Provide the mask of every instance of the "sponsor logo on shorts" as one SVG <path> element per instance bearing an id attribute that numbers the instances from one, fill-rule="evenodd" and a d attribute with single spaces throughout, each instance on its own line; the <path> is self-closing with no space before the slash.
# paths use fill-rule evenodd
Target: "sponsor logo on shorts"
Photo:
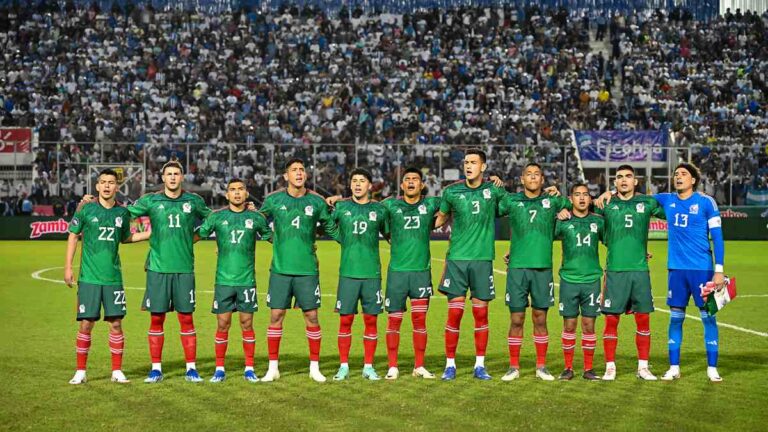
<path id="1" fill-rule="evenodd" d="M 561 303 L 559 303 L 559 311 L 563 311 L 564 309 L 564 305 L 561 301 Z"/>
<path id="2" fill-rule="evenodd" d="M 218 309 L 219 305 L 218 307 L 218 303 L 215 299 L 213 302 L 213 307 L 214 309 Z"/>
<path id="3" fill-rule="evenodd" d="M 336 305 L 336 309 L 339 310 L 341 309 L 341 301 L 339 300 L 337 300 Z"/>
<path id="4" fill-rule="evenodd" d="M 83 312 L 84 314 L 86 310 L 86 308 L 84 304 L 80 304 L 79 307 L 79 311 L 82 315 Z"/>
<path id="5" fill-rule="evenodd" d="M 610 308 L 611 306 L 611 300 L 609 299 L 605 299 L 604 304 L 606 308 Z"/>
<path id="6" fill-rule="evenodd" d="M 451 280 L 449 279 L 445 279 L 443 282 L 443 286 L 447 288 L 449 288 L 451 283 Z"/>

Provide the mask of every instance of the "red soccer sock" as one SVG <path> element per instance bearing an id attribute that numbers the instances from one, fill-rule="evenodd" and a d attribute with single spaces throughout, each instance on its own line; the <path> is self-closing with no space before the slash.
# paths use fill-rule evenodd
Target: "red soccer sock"
<path id="1" fill-rule="evenodd" d="M 254 330 L 242 330 L 242 338 L 245 366 L 248 367 L 254 367 L 255 342 L 255 334 Z"/>
<path id="2" fill-rule="evenodd" d="M 386 335 L 388 362 L 389 367 L 397 367 L 398 363 L 398 355 L 400 340 L 400 329 L 403 316 L 403 312 L 393 312 L 388 314 L 388 319 Z"/>
<path id="3" fill-rule="evenodd" d="M 427 341 L 426 316 L 428 309 L 429 299 L 416 299 L 411 301 L 412 310 L 411 314 L 413 329 L 414 363 L 414 368 L 418 368 L 423 366 Z"/>
<path id="4" fill-rule="evenodd" d="M 355 315 L 350 314 L 348 315 L 339 315 L 340 321 L 338 336 L 338 346 L 340 361 L 340 363 L 348 363 L 349 354 L 351 347 L 351 328 L 354 321 Z"/>
<path id="5" fill-rule="evenodd" d="M 448 301 L 448 315 L 445 330 L 445 343 L 446 357 L 450 359 L 455 358 L 456 350 L 458 344 L 460 324 L 464 311 L 464 298 L 457 298 Z"/>
<path id="6" fill-rule="evenodd" d="M 109 346 L 111 354 L 112 368 L 113 371 L 120 370 L 122 369 L 122 362 L 124 346 L 124 336 L 122 331 L 115 333 L 110 332 L 109 337 Z"/>
<path id="7" fill-rule="evenodd" d="M 76 338 L 76 364 L 77 370 L 84 370 L 86 369 L 88 354 L 90 349 L 91 343 L 91 333 L 87 332 L 79 331 Z"/>
<path id="8" fill-rule="evenodd" d="M 582 333 L 582 347 L 584 359 L 584 370 L 593 370 L 593 361 L 597 338 L 595 333 Z"/>
<path id="9" fill-rule="evenodd" d="M 320 326 L 306 326 L 306 335 L 308 340 L 309 350 L 309 357 L 310 361 L 319 361 L 320 352 L 322 335 Z"/>
<path id="10" fill-rule="evenodd" d="M 650 346 L 651 342 L 651 334 L 649 324 L 650 317 L 649 313 L 634 313 L 637 328 L 635 340 L 638 354 L 638 359 L 646 361 L 649 359 Z"/>
<path id="11" fill-rule="evenodd" d="M 606 323 L 603 335 L 603 342 L 606 362 L 615 362 L 615 356 L 618 339 L 617 333 L 617 329 L 620 319 L 620 315 L 612 314 L 606 314 Z"/>
<path id="12" fill-rule="evenodd" d="M 177 313 L 180 326 L 180 331 L 181 341 L 185 356 L 186 363 L 192 363 L 196 361 L 196 333 L 193 320 L 193 317 L 191 313 Z"/>
<path id="13" fill-rule="evenodd" d="M 268 353 L 268 359 L 272 361 L 277 361 L 279 358 L 279 349 L 283 331 L 282 326 L 272 326 L 272 325 L 268 327 L 267 333 Z"/>
<path id="14" fill-rule="evenodd" d="M 364 333 L 363 337 L 364 351 L 364 364 L 368 364 L 372 365 L 374 361 L 375 353 L 377 346 L 378 333 L 377 332 L 377 315 L 364 314 Z"/>
<path id="15" fill-rule="evenodd" d="M 546 359 L 548 348 L 549 339 L 548 334 L 540 335 L 533 334 L 534 341 L 536 353 L 536 367 L 539 368 L 545 367 L 546 363 Z"/>
<path id="16" fill-rule="evenodd" d="M 225 359 L 226 353 L 228 346 L 228 332 L 221 332 L 217 331 L 215 335 L 215 363 L 216 367 L 225 367 Z"/>
<path id="17" fill-rule="evenodd" d="M 508 344 L 510 359 L 510 367 L 514 368 L 519 369 L 519 365 L 520 353 L 523 340 L 523 336 L 513 336 L 509 335 L 508 338 Z"/>
<path id="18" fill-rule="evenodd" d="M 473 315 L 475 320 L 474 337 L 476 356 L 485 356 L 488 340 L 489 329 L 488 324 L 488 309 L 487 305 L 481 304 L 473 304 L 472 307 Z"/>
<path id="19" fill-rule="evenodd" d="M 161 363 L 164 341 L 164 322 L 166 317 L 165 313 L 152 313 L 150 327 L 148 333 L 148 340 L 151 359 L 151 363 Z"/>
<path id="20" fill-rule="evenodd" d="M 568 369 L 573 369 L 573 363 L 575 347 L 576 333 L 563 331 L 561 335 L 562 341 L 562 347 L 564 356 L 565 368 Z"/>

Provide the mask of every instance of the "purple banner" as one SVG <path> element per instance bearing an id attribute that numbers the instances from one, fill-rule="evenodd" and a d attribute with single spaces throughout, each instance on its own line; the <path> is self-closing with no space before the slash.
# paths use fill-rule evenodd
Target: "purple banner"
<path id="1" fill-rule="evenodd" d="M 648 151 L 652 152 L 651 161 L 656 162 L 666 162 L 666 153 L 662 147 L 667 146 L 668 133 L 664 131 L 636 131 L 632 132 L 618 131 L 575 131 L 575 137 L 581 160 L 588 161 L 635 162 L 643 162 L 648 160 Z M 610 147 L 610 159 L 606 157 Z"/>

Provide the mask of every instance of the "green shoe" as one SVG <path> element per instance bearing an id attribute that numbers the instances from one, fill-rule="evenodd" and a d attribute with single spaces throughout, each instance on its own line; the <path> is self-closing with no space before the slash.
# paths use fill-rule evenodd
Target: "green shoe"
<path id="1" fill-rule="evenodd" d="M 373 367 L 369 366 L 370 367 L 364 367 L 363 372 L 362 370 L 362 375 L 364 379 L 373 380 L 379 380 L 381 379 L 378 375 Z"/>
<path id="2" fill-rule="evenodd" d="M 334 381 L 340 381 L 345 380 L 349 378 L 349 367 L 347 366 L 340 366 L 339 370 L 333 378 Z"/>

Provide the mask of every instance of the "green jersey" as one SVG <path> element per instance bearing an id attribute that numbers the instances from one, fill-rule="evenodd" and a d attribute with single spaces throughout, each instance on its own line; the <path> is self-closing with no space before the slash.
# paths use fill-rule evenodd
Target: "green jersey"
<path id="1" fill-rule="evenodd" d="M 625 201 L 616 196 L 602 209 L 596 209 L 596 213 L 604 215 L 605 225 L 605 243 L 608 249 L 607 271 L 648 271 L 647 254 L 647 245 L 650 217 L 664 217 L 663 209 L 653 197 L 645 195 L 636 195 Z"/>
<path id="2" fill-rule="evenodd" d="M 194 273 L 194 257 L 193 244 L 195 228 L 199 220 L 205 219 L 211 212 L 201 197 L 195 193 L 183 192 L 178 198 L 170 198 L 163 191 L 155 193 L 145 194 L 132 205 L 127 208 L 133 217 L 149 216 L 151 225 L 150 248 L 146 268 L 157 273 Z"/>
<path id="3" fill-rule="evenodd" d="M 115 205 L 111 208 L 105 208 L 97 201 L 84 205 L 74 216 L 69 225 L 69 232 L 75 234 L 82 234 L 81 264 L 80 266 L 79 281 L 96 285 L 122 286 L 121 262 L 118 252 L 120 243 L 127 240 L 130 236 L 130 220 L 131 216 L 127 208 Z"/>
<path id="4" fill-rule="evenodd" d="M 427 197 L 414 204 L 409 204 L 402 199 L 390 198 L 381 202 L 388 209 L 389 221 L 388 225 L 391 238 L 391 254 L 389 266 L 389 272 L 415 272 L 431 270 L 430 239 L 434 226 L 435 216 L 440 206 L 440 197 Z"/>
<path id="5" fill-rule="evenodd" d="M 288 275 L 318 275 L 318 265 L 315 250 L 316 232 L 319 223 L 328 235 L 335 240 L 338 236 L 338 230 L 331 217 L 329 209 L 322 196 L 308 189 L 302 197 L 292 197 L 284 188 L 267 196 L 260 211 L 273 221 L 273 258 L 271 266 L 271 272 Z"/>
<path id="6" fill-rule="evenodd" d="M 257 233 L 263 238 L 271 237 L 271 231 L 265 217 L 260 213 L 247 210 L 235 213 L 229 207 L 213 212 L 206 218 L 199 230 L 199 237 L 206 238 L 215 232 L 218 251 L 215 285 L 221 285 L 242 287 L 247 286 L 255 286 L 255 249 Z"/>
<path id="7" fill-rule="evenodd" d="M 536 198 L 527 198 L 524 193 L 507 194 L 499 205 L 499 216 L 508 216 L 511 234 L 510 241 L 510 257 L 508 268 L 552 269 L 552 251 L 557 214 L 562 210 L 572 208 L 570 201 L 562 197 L 548 195 L 543 193 Z"/>
<path id="8" fill-rule="evenodd" d="M 499 200 L 508 193 L 490 182 L 483 183 L 476 188 L 471 188 L 464 182 L 459 182 L 448 186 L 443 190 L 440 211 L 445 214 L 452 214 L 453 219 L 447 259 L 456 261 L 465 260 L 493 260 L 495 256 L 495 218 Z"/>
<path id="9" fill-rule="evenodd" d="M 332 215 L 333 220 L 337 223 L 339 231 L 338 239 L 341 245 L 341 259 L 339 275 L 343 277 L 364 279 L 381 277 L 379 246 L 379 233 L 387 233 L 388 215 L 387 209 L 381 203 L 372 201 L 365 204 L 359 204 L 349 199 L 338 202 Z"/>
<path id="10" fill-rule="evenodd" d="M 602 272 L 599 259 L 599 242 L 603 240 L 604 230 L 604 219 L 596 214 L 590 213 L 583 217 L 573 216 L 570 220 L 557 222 L 555 236 L 562 240 L 563 261 L 559 274 L 561 279 L 573 283 L 589 283 L 600 279 Z"/>

